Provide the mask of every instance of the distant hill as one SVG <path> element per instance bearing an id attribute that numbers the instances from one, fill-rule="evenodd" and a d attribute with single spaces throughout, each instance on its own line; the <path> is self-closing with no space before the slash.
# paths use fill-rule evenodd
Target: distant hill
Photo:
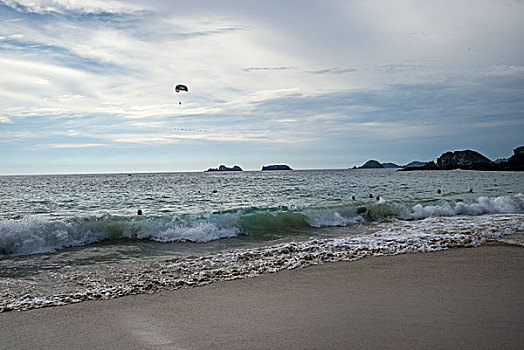
<path id="1" fill-rule="evenodd" d="M 383 168 L 400 168 L 402 167 L 394 163 L 389 162 L 387 163 L 382 163 Z"/>
<path id="2" fill-rule="evenodd" d="M 366 163 L 359 167 L 355 167 L 352 169 L 373 169 L 392 168 L 400 168 L 400 166 L 394 163 L 389 162 L 387 163 L 381 163 L 375 160 L 370 160 L 366 162 Z"/>
<path id="3" fill-rule="evenodd" d="M 384 168 L 384 166 L 379 162 L 375 160 L 370 160 L 368 161 L 360 167 L 357 169 L 371 169 Z"/>
<path id="4" fill-rule="evenodd" d="M 490 160 L 486 157 L 479 153 L 475 151 L 469 150 L 462 150 L 464 151 L 447 152 L 441 155 L 437 160 L 437 168 L 445 170 L 457 169 L 486 170 L 490 170 L 495 167 L 495 163 Z"/>
<path id="5" fill-rule="evenodd" d="M 424 166 L 425 162 L 417 161 L 413 161 L 409 163 L 401 167 L 404 167 L 402 168 L 416 167 L 420 167 Z"/>

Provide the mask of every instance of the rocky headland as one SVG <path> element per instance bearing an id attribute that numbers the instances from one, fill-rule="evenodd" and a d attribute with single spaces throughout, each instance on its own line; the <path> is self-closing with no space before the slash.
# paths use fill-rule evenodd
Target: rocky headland
<path id="1" fill-rule="evenodd" d="M 521 146 L 514 149 L 514 153 L 509 159 L 500 159 L 496 162 L 492 161 L 478 152 L 471 150 L 466 150 L 450 152 L 445 152 L 437 159 L 436 163 L 433 161 L 426 162 L 421 166 L 404 167 L 401 171 L 423 170 L 452 170 L 456 169 L 469 170 L 480 170 L 503 171 L 524 171 L 524 146 Z"/>

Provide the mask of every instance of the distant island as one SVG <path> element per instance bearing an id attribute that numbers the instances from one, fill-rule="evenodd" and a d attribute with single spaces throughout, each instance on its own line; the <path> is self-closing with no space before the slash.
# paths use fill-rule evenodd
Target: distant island
<path id="1" fill-rule="evenodd" d="M 483 155 L 473 150 L 449 151 L 444 153 L 435 161 L 422 162 L 418 161 L 414 161 L 402 166 L 392 163 L 381 163 L 375 160 L 370 160 L 359 167 L 354 166 L 353 169 L 369 169 L 398 168 L 402 171 L 425 170 L 452 170 L 456 169 L 471 170 L 511 171 L 524 171 L 524 145 L 514 149 L 514 154 L 510 157 L 506 159 L 499 159 L 492 161 Z"/>
<path id="2" fill-rule="evenodd" d="M 262 171 L 266 171 L 281 170 L 293 170 L 287 165 L 268 165 L 262 167 Z"/>
<path id="3" fill-rule="evenodd" d="M 237 165 L 235 165 L 231 168 L 224 165 L 221 165 L 217 168 L 210 168 L 204 172 L 220 172 L 237 171 L 242 171 L 242 169 Z"/>
<path id="4" fill-rule="evenodd" d="M 389 162 L 387 163 L 381 163 L 375 160 L 370 160 L 366 162 L 366 163 L 359 167 L 353 167 L 353 169 L 372 169 L 391 168 L 400 168 L 402 167 L 394 163 Z"/>
<path id="5" fill-rule="evenodd" d="M 204 172 L 224 172 L 239 171 L 243 171 L 240 166 L 236 165 L 232 167 L 228 167 L 224 165 L 221 165 L 217 168 L 210 168 Z M 292 170 L 292 168 L 287 165 L 268 165 L 262 167 L 262 171 L 287 170 Z"/>

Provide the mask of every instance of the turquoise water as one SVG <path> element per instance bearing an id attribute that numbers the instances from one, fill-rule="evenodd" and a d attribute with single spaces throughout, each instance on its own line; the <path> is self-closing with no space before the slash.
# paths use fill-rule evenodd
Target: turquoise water
<path id="1" fill-rule="evenodd" d="M 134 242 L 195 242 L 202 243 L 234 237 L 250 241 L 265 241 L 299 234 L 314 235 L 317 228 L 348 226 L 360 223 L 394 219 L 423 219 L 430 216 L 475 215 L 494 213 L 524 213 L 521 193 L 524 187 L 524 174 L 515 172 L 482 172 L 460 171 L 422 172 L 401 172 L 393 170 L 321 170 L 315 171 L 236 172 L 232 173 L 183 173 L 0 177 L 0 255 L 25 255 L 58 251 L 73 246 L 80 247 L 102 242 L 120 244 Z M 143 211 L 142 217 L 137 215 L 138 208 Z"/>
<path id="2" fill-rule="evenodd" d="M 389 169 L 358 170 L 334 170 L 204 173 L 111 174 L 95 175 L 0 176 L 0 293 L 6 297 L 4 303 L 6 309 L 27 308 L 64 303 L 67 298 L 49 299 L 51 295 L 98 295 L 100 289 L 113 296 L 135 293 L 126 281 L 133 280 L 136 286 L 150 280 L 145 273 L 137 282 L 135 273 L 147 265 L 174 258 L 194 267 L 191 278 L 203 271 L 198 259 L 211 259 L 211 265 L 225 266 L 220 276 L 245 268 L 246 274 L 256 273 L 249 268 L 230 265 L 248 252 L 262 252 L 261 266 L 276 264 L 274 269 L 309 264 L 306 252 L 315 251 L 326 261 L 348 250 L 375 254 L 385 248 L 384 254 L 444 249 L 448 247 L 476 245 L 497 235 L 509 235 L 523 230 L 524 204 L 524 173 L 513 172 L 437 171 L 401 172 Z M 117 284 L 112 281 L 116 270 L 126 277 L 118 282 L 120 293 L 112 292 Z M 85 285 L 96 286 L 98 292 L 86 292 Z M 83 289 L 78 289 L 79 280 L 85 280 Z M 231 258 L 218 258 L 233 251 Z M 173 280 L 176 287 L 181 280 Z M 39 304 L 34 300 L 48 300 Z M 300 260 L 298 265 L 289 265 Z"/>

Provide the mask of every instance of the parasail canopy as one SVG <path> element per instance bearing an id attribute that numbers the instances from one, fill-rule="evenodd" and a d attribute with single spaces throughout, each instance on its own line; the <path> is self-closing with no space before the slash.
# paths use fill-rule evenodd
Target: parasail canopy
<path id="1" fill-rule="evenodd" d="M 186 85 L 179 84 L 175 86 L 175 92 L 178 93 L 181 91 L 189 92 L 188 91 L 188 89 Z"/>

